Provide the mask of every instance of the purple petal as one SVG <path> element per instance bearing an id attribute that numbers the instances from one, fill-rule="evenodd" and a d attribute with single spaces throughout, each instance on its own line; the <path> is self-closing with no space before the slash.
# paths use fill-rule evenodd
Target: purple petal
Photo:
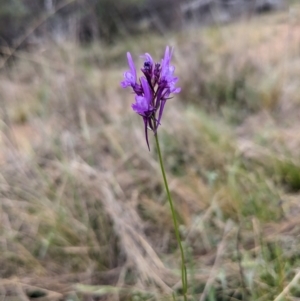
<path id="1" fill-rule="evenodd" d="M 126 71 L 124 74 L 124 79 L 121 83 L 121 85 L 124 89 L 125 88 L 129 86 L 134 86 L 136 82 L 135 83 L 135 79 L 134 77 L 130 71 Z"/>
<path id="2" fill-rule="evenodd" d="M 125 88 L 129 86 L 128 82 L 126 80 L 122 80 L 124 81 L 120 81 L 122 82 L 120 83 L 122 88 Z"/>
<path id="3" fill-rule="evenodd" d="M 174 93 L 176 94 L 180 92 L 181 90 L 181 88 L 179 87 L 175 87 L 175 85 L 177 81 L 178 80 L 174 81 L 170 83 L 169 84 L 169 93 Z"/>
<path id="4" fill-rule="evenodd" d="M 141 56 L 141 57 L 145 59 L 145 61 L 150 63 L 152 66 L 154 64 L 153 60 L 150 54 L 149 53 L 145 53 L 145 54 Z"/>
<path id="5" fill-rule="evenodd" d="M 171 49 L 171 53 L 169 46 L 167 46 L 165 52 L 163 60 L 162 58 L 161 69 L 161 80 L 171 81 L 175 68 L 174 66 L 170 66 L 169 67 L 173 52 L 173 48 Z"/>
<path id="6" fill-rule="evenodd" d="M 131 72 L 132 75 L 134 79 L 134 83 L 135 83 L 137 78 L 136 69 L 131 55 L 128 51 L 127 53 L 127 56 L 128 62 Z"/>
<path id="7" fill-rule="evenodd" d="M 170 56 L 170 50 L 169 46 L 167 46 L 165 52 L 163 61 L 164 61 L 165 66 L 168 66 L 170 62 L 171 57 Z"/>
<path id="8" fill-rule="evenodd" d="M 156 99 L 155 110 L 157 110 L 159 108 L 162 96 L 163 91 L 164 93 L 164 88 L 162 87 L 160 87 L 157 92 Z"/>
<path id="9" fill-rule="evenodd" d="M 148 112 L 149 105 L 147 100 L 144 96 L 140 96 L 136 95 L 135 100 L 137 101 L 133 104 L 132 105 L 132 109 L 137 113 L 141 115 L 144 115 L 147 110 Z"/>
<path id="10" fill-rule="evenodd" d="M 148 102 L 149 106 L 151 104 L 152 100 L 152 91 L 146 78 L 144 77 L 141 78 L 141 83 L 143 88 L 144 94 L 145 97 Z"/>
<path id="11" fill-rule="evenodd" d="M 176 93 L 180 93 L 181 89 L 182 88 L 179 87 L 175 88 L 175 90 L 172 90 L 171 93 L 178 94 Z"/>

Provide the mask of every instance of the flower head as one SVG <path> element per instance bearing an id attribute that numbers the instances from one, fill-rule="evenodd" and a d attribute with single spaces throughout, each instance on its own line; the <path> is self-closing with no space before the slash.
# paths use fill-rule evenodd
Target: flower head
<path id="1" fill-rule="evenodd" d="M 155 135 L 160 124 L 165 105 L 171 94 L 179 93 L 181 89 L 175 85 L 177 84 L 178 78 L 174 76 L 175 67 L 170 65 L 171 58 L 174 51 L 167 46 L 165 52 L 164 57 L 161 61 L 161 63 L 155 63 L 149 53 L 145 53 L 142 57 L 144 60 L 144 64 L 141 70 L 144 75 L 139 79 L 139 83 L 137 83 L 137 75 L 135 66 L 130 53 L 127 51 L 127 57 L 130 70 L 124 73 L 124 80 L 120 83 L 123 88 L 131 86 L 135 94 L 135 103 L 132 104 L 132 109 L 143 118 L 145 129 L 145 137 L 149 150 L 148 133 L 148 129 L 152 130 Z"/>

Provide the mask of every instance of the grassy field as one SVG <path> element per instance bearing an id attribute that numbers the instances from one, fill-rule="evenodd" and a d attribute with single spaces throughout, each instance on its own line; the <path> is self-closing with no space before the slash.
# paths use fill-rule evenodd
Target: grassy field
<path id="1" fill-rule="evenodd" d="M 129 37 L 110 47 L 96 43 L 85 48 L 70 42 L 40 45 L 31 50 L 17 52 L 7 60 L 2 56 L 0 80 L 1 119 L 0 154 L 0 300 L 135 300 L 174 300 L 180 300 L 180 258 L 152 134 L 150 138 L 151 153 L 146 149 L 142 120 L 131 111 L 132 93 L 119 87 L 123 72 L 127 70 L 126 51 L 130 51 L 137 63 L 141 53 L 149 52 L 157 59 L 161 58 L 166 45 L 175 46 L 174 63 L 183 93 L 168 101 L 159 133 L 171 191 L 174 199 L 187 259 L 190 299 L 204 301 L 255 300 L 259 301 L 300 300 L 299 278 L 300 254 L 300 6 L 293 6 L 289 11 L 258 17 L 221 27 L 193 28 L 163 37 L 150 34 L 138 38 Z"/>

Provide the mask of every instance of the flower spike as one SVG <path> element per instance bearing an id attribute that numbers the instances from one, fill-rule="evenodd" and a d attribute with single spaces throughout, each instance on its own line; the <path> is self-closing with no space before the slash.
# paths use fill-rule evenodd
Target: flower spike
<path id="1" fill-rule="evenodd" d="M 131 54 L 127 51 L 127 58 L 130 70 L 126 71 L 124 74 L 124 79 L 121 83 L 122 88 L 131 87 L 136 95 L 135 96 L 135 103 L 132 104 L 132 109 L 143 118 L 145 133 L 145 137 L 148 148 L 150 151 L 148 136 L 148 129 L 152 130 L 155 136 L 160 125 L 165 105 L 171 94 L 176 94 L 180 92 L 182 88 L 176 87 L 176 85 L 178 78 L 174 76 L 175 67 L 170 65 L 171 59 L 173 54 L 173 50 L 168 45 L 165 50 L 164 56 L 160 63 L 155 63 L 148 52 L 141 56 L 144 60 L 144 64 L 141 70 L 144 75 L 139 79 L 139 83 L 137 83 L 137 73 Z"/>

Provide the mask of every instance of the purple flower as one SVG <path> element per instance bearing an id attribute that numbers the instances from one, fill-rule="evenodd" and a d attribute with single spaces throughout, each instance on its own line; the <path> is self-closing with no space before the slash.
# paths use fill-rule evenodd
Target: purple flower
<path id="1" fill-rule="evenodd" d="M 128 52 L 127 51 L 127 56 L 128 62 L 130 69 L 130 71 L 126 71 L 124 74 L 124 79 L 121 83 L 121 85 L 124 89 L 125 88 L 129 86 L 135 87 L 137 77 L 136 73 L 136 69 L 130 53 Z"/>
<path id="2" fill-rule="evenodd" d="M 143 73 L 147 73 L 152 74 L 153 70 L 153 64 L 154 66 L 153 60 L 150 54 L 146 53 L 145 54 L 141 56 L 141 57 L 145 59 L 144 66 L 145 67 L 141 69 Z"/>
<path id="3" fill-rule="evenodd" d="M 145 128 L 145 136 L 148 148 L 150 150 L 148 138 L 148 132 L 147 130 L 149 126 L 152 130 L 153 126 L 151 118 L 153 114 L 155 111 L 154 107 L 152 106 L 153 94 L 151 89 L 146 78 L 142 76 L 141 81 L 142 86 L 144 94 L 145 95 L 136 95 L 135 98 L 136 103 L 132 104 L 132 108 L 135 112 L 143 117 L 144 124 Z"/>
<path id="4" fill-rule="evenodd" d="M 163 60 L 162 58 L 161 67 L 161 80 L 166 80 L 170 73 L 171 72 L 173 71 L 173 73 L 175 69 L 174 66 L 172 70 L 171 71 L 169 65 L 172 57 L 173 51 L 172 49 L 170 54 L 170 48 L 167 45 L 165 52 Z"/>
<path id="5" fill-rule="evenodd" d="M 143 72 L 144 76 L 139 79 L 140 84 L 137 81 L 136 69 L 130 53 L 127 53 L 127 57 L 130 70 L 124 73 L 124 79 L 120 84 L 124 88 L 131 86 L 135 94 L 135 103 L 132 104 L 132 109 L 143 118 L 145 129 L 145 136 L 149 151 L 148 129 L 152 130 L 156 135 L 162 116 L 165 105 L 171 94 L 175 94 L 179 93 L 181 89 L 175 85 L 177 84 L 178 78 L 174 76 L 175 67 L 170 65 L 171 58 L 174 51 L 167 46 L 165 52 L 164 57 L 161 61 L 161 63 L 155 63 L 149 53 L 145 53 L 142 57 L 144 60 L 144 64 L 141 70 Z"/>
<path id="6" fill-rule="evenodd" d="M 132 104 L 132 107 L 135 112 L 142 116 L 148 116 L 149 112 L 153 112 L 152 102 L 153 98 L 153 94 L 149 85 L 145 77 L 140 78 L 143 90 L 143 95 L 136 95 L 135 97 L 136 103 Z"/>
<path id="7" fill-rule="evenodd" d="M 171 53 L 169 48 L 167 45 L 165 52 L 164 58 L 162 59 L 161 68 L 161 74 L 160 79 L 161 85 L 162 85 L 166 84 L 168 87 L 170 91 L 170 93 L 179 93 L 181 89 L 179 88 L 175 88 L 175 85 L 178 80 L 178 78 L 173 76 L 175 70 L 175 66 L 170 66 L 170 62 L 172 57 L 173 51 L 173 49 L 171 49 Z"/>

